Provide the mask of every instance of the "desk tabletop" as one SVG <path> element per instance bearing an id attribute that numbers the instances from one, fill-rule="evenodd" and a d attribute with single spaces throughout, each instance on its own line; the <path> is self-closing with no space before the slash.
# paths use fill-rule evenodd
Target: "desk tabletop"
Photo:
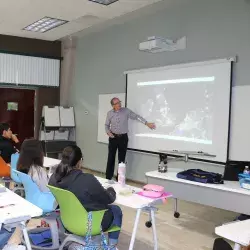
<path id="1" fill-rule="evenodd" d="M 37 217 L 42 215 L 43 211 L 38 207 L 29 202 L 20 196 L 16 194 L 8 189 L 6 189 L 6 192 L 1 192 L 0 195 L 0 219 L 3 224 L 6 220 L 11 219 L 18 217 L 30 216 L 31 217 Z"/>
<path id="2" fill-rule="evenodd" d="M 237 181 L 224 181 L 224 184 L 208 184 L 191 181 L 186 180 L 182 179 L 176 177 L 177 173 L 181 171 L 182 170 L 178 171 L 170 171 L 166 173 L 159 173 L 158 171 L 154 171 L 148 172 L 146 174 L 147 177 L 150 177 L 165 180 L 176 181 L 174 182 L 184 183 L 197 186 L 211 188 L 219 190 L 221 190 L 229 192 L 233 192 L 246 195 L 250 195 L 250 190 L 244 189 L 240 187 L 240 183 Z"/>
<path id="3" fill-rule="evenodd" d="M 61 160 L 47 157 L 44 157 L 44 167 L 47 168 L 51 168 L 59 164 L 61 162 L 59 161 Z"/>
<path id="4" fill-rule="evenodd" d="M 248 246 L 250 243 L 250 220 L 246 220 L 244 221 L 240 221 L 234 222 L 220 226 L 215 228 L 215 232 L 217 235 L 236 243 L 240 244 L 242 246 Z"/>
<path id="5" fill-rule="evenodd" d="M 142 189 L 133 186 L 127 185 L 125 187 L 133 191 L 133 193 L 129 195 L 123 195 L 119 194 L 124 188 L 121 187 L 118 183 L 110 184 L 109 184 L 107 179 L 96 177 L 103 186 L 103 187 L 108 188 L 106 187 L 112 186 L 115 190 L 117 194 L 117 197 L 115 203 L 119 205 L 121 205 L 132 208 L 136 209 L 143 208 L 148 206 L 152 206 L 160 204 L 162 204 L 162 198 L 154 199 L 152 199 L 145 197 L 140 196 L 136 194 L 136 193 L 141 191 Z"/>

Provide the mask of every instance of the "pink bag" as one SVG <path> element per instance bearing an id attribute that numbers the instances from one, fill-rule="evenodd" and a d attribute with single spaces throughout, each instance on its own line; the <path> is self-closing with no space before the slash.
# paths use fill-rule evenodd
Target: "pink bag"
<path id="1" fill-rule="evenodd" d="M 164 193 L 164 187 L 158 185 L 148 184 L 143 187 L 142 195 L 146 197 L 153 198 L 157 198 L 161 197 Z"/>

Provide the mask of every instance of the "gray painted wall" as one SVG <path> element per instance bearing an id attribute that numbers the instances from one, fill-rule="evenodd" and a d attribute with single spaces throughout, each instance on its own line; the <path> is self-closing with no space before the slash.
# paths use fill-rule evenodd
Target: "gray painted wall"
<path id="1" fill-rule="evenodd" d="M 194 61 L 201 61 L 238 55 L 238 61 L 234 70 L 234 85 L 249 85 L 250 31 L 250 3 L 246 0 L 188 0 L 184 3 L 179 4 L 163 9 L 155 14 L 146 16 L 108 28 L 98 33 L 94 33 L 82 38 L 78 42 L 75 80 L 72 88 L 70 102 L 75 106 L 77 127 L 77 139 L 79 146 L 83 149 L 85 166 L 98 171 L 105 171 L 108 145 L 97 143 L 97 129 L 98 95 L 106 93 L 117 93 L 125 91 L 125 80 L 124 71 L 131 69 L 147 68 Z M 187 36 L 187 50 L 178 52 L 168 52 L 157 54 L 144 53 L 138 50 L 138 44 L 150 35 L 155 35 L 170 38 L 178 38 L 184 35 Z M 128 178 L 145 181 L 144 172 L 156 169 L 159 159 L 155 156 L 138 153 L 128 152 Z M 199 167 L 213 171 L 222 172 L 224 167 L 208 164 L 194 163 L 175 163 L 170 166 L 188 168 Z M 89 111 L 88 115 L 83 114 L 85 110 Z"/>

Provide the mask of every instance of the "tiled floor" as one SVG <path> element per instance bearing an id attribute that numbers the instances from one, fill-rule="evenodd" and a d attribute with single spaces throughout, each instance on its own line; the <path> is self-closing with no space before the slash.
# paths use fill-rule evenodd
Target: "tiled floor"
<path id="1" fill-rule="evenodd" d="M 171 198 L 166 205 L 160 207 L 156 217 L 158 241 L 160 249 L 169 250 L 212 250 L 213 242 L 216 236 L 214 233 L 215 227 L 224 223 L 234 220 L 237 214 L 227 211 L 192 203 L 190 203 L 183 201 L 179 201 L 179 211 L 181 215 L 179 219 L 174 218 L 173 213 L 173 204 Z M 123 211 L 124 217 L 122 231 L 123 229 L 124 234 L 122 234 L 119 246 L 119 250 L 128 250 L 129 238 L 124 236 L 131 235 L 136 211 L 125 207 L 123 207 Z M 137 239 L 139 240 L 138 244 L 135 248 L 135 250 L 153 249 L 152 244 L 152 230 L 145 227 L 145 223 L 148 219 L 146 213 L 141 216 L 140 224 L 138 228 Z M 147 244 L 148 248 L 147 249 L 143 243 Z M 124 241 L 125 238 L 128 241 Z"/>
<path id="2" fill-rule="evenodd" d="M 236 214 L 226 211 L 185 202 L 180 202 L 180 207 L 181 217 L 177 219 L 173 217 L 173 208 L 171 200 L 167 205 L 160 207 L 159 211 L 156 218 L 159 245 L 160 249 L 173 250 L 208 250 L 212 249 L 213 242 L 215 237 L 214 228 L 219 225 L 226 222 L 231 221 L 235 218 Z M 152 245 L 152 236 L 151 229 L 146 228 L 144 224 L 148 217 L 144 214 L 141 218 L 140 224 L 138 230 L 137 239 L 149 245 Z M 127 208 L 123 208 L 124 218 L 123 231 L 131 234 L 135 216 L 135 211 Z M 122 239 L 119 249 L 124 250 L 128 249 L 127 245 Z M 142 250 L 145 248 L 134 248 L 137 250 Z"/>
<path id="3" fill-rule="evenodd" d="M 181 214 L 179 219 L 174 218 L 173 213 L 173 205 L 171 200 L 165 205 L 160 207 L 156 217 L 158 240 L 159 248 L 166 250 L 211 250 L 215 236 L 214 231 L 215 227 L 229 221 L 231 221 L 235 218 L 236 214 L 234 213 L 218 209 L 180 201 L 179 204 L 179 210 Z M 119 250 L 127 250 L 129 245 L 130 238 L 133 227 L 136 211 L 122 206 L 124 217 L 122 231 L 120 238 Z M 145 227 L 145 223 L 148 219 L 146 214 L 142 214 L 137 234 L 137 240 L 134 250 L 148 250 L 153 249 L 152 242 L 152 230 Z"/>

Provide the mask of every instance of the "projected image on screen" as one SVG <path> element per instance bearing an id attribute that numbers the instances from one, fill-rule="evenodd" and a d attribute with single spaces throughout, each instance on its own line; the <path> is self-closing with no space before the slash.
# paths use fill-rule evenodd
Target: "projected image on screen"
<path id="1" fill-rule="evenodd" d="M 155 130 L 151 130 L 146 126 L 139 122 L 129 121 L 129 137 L 128 148 L 152 152 L 170 151 L 175 150 L 181 151 L 204 152 L 215 156 L 212 161 L 226 162 L 228 158 L 229 114 L 230 114 L 231 70 L 231 61 L 226 59 L 212 61 L 169 66 L 169 67 L 145 69 L 132 71 L 127 75 L 127 85 L 126 106 L 133 111 L 143 117 L 149 122 L 153 122 L 157 125 Z M 211 156 L 205 159 L 211 160 Z"/>
<path id="2" fill-rule="evenodd" d="M 213 128 L 213 107 L 214 77 L 210 77 L 207 81 L 203 79 L 192 82 L 193 81 L 185 82 L 180 81 L 165 83 L 160 81 L 144 82 L 137 82 L 137 87 L 140 88 L 140 94 L 136 103 L 140 103 L 139 112 L 146 120 L 155 122 L 157 129 L 153 132 L 149 132 L 145 127 L 143 133 L 137 133 L 136 136 L 143 137 L 147 137 L 180 141 L 192 142 L 202 144 L 212 144 Z M 196 90 L 191 92 L 190 89 Z"/>

